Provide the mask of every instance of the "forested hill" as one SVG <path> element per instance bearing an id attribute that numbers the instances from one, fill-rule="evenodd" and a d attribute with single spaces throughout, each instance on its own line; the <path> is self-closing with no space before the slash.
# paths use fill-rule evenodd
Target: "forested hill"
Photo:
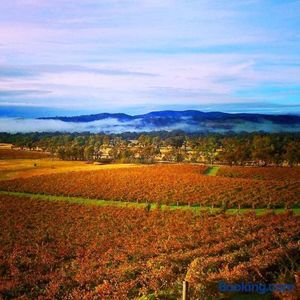
<path id="1" fill-rule="evenodd" d="M 259 114 L 239 113 L 235 114 L 219 112 L 203 112 L 195 110 L 177 111 L 168 110 L 164 111 L 157 111 L 139 115 L 130 115 L 122 113 L 104 113 L 85 115 L 66 117 L 61 116 L 40 118 L 38 119 L 51 119 L 60 120 L 66 122 L 90 122 L 112 118 L 122 121 L 127 121 L 131 120 L 140 119 L 146 120 L 150 122 L 156 120 L 160 120 L 162 124 L 167 123 L 179 121 L 183 118 L 188 118 L 192 121 L 203 121 L 208 120 L 212 121 L 229 120 L 237 120 L 255 122 L 260 122 L 264 120 L 271 121 L 277 123 L 287 124 L 300 123 L 300 116 L 292 115 L 279 115 Z"/>
<path id="2" fill-rule="evenodd" d="M 97 131 L 114 132 L 136 131 L 183 130 L 186 132 L 226 132 L 230 131 L 237 132 L 247 131 L 245 132 L 263 131 L 267 132 L 300 131 L 300 116 L 292 115 L 280 115 L 252 114 L 242 113 L 234 114 L 219 112 L 203 112 L 194 110 L 178 111 L 158 111 L 140 115 L 131 115 L 120 113 L 105 113 L 67 117 L 58 117 L 40 118 L 44 120 L 53 120 L 62 121 L 66 123 L 83 123 L 86 130 L 93 132 Z"/>

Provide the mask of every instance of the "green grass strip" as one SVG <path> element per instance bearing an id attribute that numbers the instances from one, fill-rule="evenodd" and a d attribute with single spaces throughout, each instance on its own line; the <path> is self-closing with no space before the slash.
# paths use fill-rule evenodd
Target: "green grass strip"
<path id="1" fill-rule="evenodd" d="M 205 170 L 204 174 L 208 176 L 216 176 L 218 171 L 220 168 L 221 167 L 216 166 L 212 166 Z"/>
<path id="2" fill-rule="evenodd" d="M 0 191 L 0 195 L 9 195 L 19 197 L 25 197 L 33 199 L 41 200 L 54 201 L 63 201 L 71 203 L 85 205 L 104 206 L 127 207 L 132 207 L 141 208 L 145 209 L 148 204 L 151 210 L 159 207 L 154 203 L 149 204 L 145 203 L 118 201 L 106 200 L 92 199 L 77 197 L 58 196 L 52 195 L 38 194 L 19 192 Z M 214 214 L 214 213 L 218 213 L 223 210 L 220 208 L 215 208 L 195 206 L 181 205 L 166 205 L 164 204 L 159 206 L 160 209 L 165 210 L 169 209 L 170 210 L 187 210 L 192 211 L 196 213 L 207 212 Z M 226 214 L 232 215 L 241 214 L 249 212 L 253 212 L 254 210 L 249 208 L 243 208 L 239 210 L 237 209 L 227 209 Z M 262 215 L 272 211 L 271 209 L 262 208 L 258 209 L 254 209 L 257 216 Z M 286 212 L 286 209 L 280 208 L 272 210 L 277 214 Z M 292 210 L 296 215 L 300 215 L 300 208 L 294 208 L 290 210 Z"/>

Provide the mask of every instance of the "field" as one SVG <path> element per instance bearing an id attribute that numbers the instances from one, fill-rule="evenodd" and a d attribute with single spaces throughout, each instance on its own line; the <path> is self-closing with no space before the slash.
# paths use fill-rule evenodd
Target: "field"
<path id="1" fill-rule="evenodd" d="M 7 146 L 4 144 L 0 144 L 0 159 L 37 159 L 46 158 L 50 157 L 50 154 L 48 153 L 33 151 L 15 150 L 11 149 Z"/>
<path id="2" fill-rule="evenodd" d="M 300 254 L 299 248 L 300 230 L 299 202 L 300 188 L 299 182 L 300 174 L 299 168 L 273 168 L 211 167 L 189 164 L 153 165 L 130 165 L 122 164 L 98 165 L 81 162 L 53 160 L 49 158 L 13 159 L 9 157 L 0 161 L 0 228 L 4 228 L 0 233 L 0 298 L 37 299 L 180 299 L 182 295 L 182 280 L 190 282 L 189 299 L 241 299 L 238 293 L 229 298 L 218 290 L 218 282 L 295 283 L 295 275 L 299 273 Z M 274 293 L 263 298 L 259 294 L 250 299 L 298 299 L 297 291 L 286 293 Z"/>
<path id="3" fill-rule="evenodd" d="M 291 168 L 283 167 L 239 167 L 235 166 L 231 167 L 226 167 L 222 166 L 218 171 L 217 175 L 232 178 L 244 178 L 248 179 L 269 180 L 277 180 L 289 182 L 294 181 L 300 182 L 300 172 L 298 167 Z"/>
<path id="4" fill-rule="evenodd" d="M 1 274 L 0 294 L 4 297 L 38 297 L 62 299 L 71 298 L 77 299 L 84 295 L 86 299 L 151 299 L 175 299 L 180 297 L 182 280 L 186 278 L 190 281 L 192 288 L 191 293 L 197 297 L 203 296 L 219 297 L 217 281 L 230 279 L 234 283 L 242 280 L 272 282 L 292 280 L 295 265 L 299 263 L 299 246 L 300 218 L 289 214 L 277 215 L 269 214 L 259 217 L 248 214 L 241 216 L 195 214 L 189 211 L 149 210 L 137 208 L 97 207 L 57 202 L 41 201 L 34 199 L 1 195 L 0 213 L 7 216 L 0 219 L 1 228 L 7 229 L 0 232 L 1 248 L 0 256 Z"/>
<path id="5" fill-rule="evenodd" d="M 78 161 L 67 161 L 55 160 L 47 158 L 41 159 L 13 159 L 9 158 L 11 159 L 0 160 L 0 181 L 3 180 L 19 178 L 25 178 L 39 175 L 52 174 L 80 171 L 87 171 L 107 169 L 126 168 L 135 167 L 139 165 L 131 164 L 106 164 L 108 165 L 87 164 L 86 162 Z"/>
<path id="6" fill-rule="evenodd" d="M 286 180 L 265 180 L 238 178 L 228 178 L 220 176 L 208 176 L 204 174 L 207 167 L 192 165 L 154 165 L 141 168 L 123 168 L 94 171 L 59 173 L 5 181 L 0 182 L 0 190 L 34 193 L 80 197 L 119 201 L 160 203 L 169 205 L 182 204 L 230 208 L 272 208 L 284 208 L 299 207 L 300 184 L 296 179 Z M 290 171 L 287 167 L 286 172 Z"/>

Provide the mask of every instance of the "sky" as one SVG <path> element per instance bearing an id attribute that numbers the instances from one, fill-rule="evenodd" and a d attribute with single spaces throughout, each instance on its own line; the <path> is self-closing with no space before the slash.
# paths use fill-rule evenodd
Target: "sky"
<path id="1" fill-rule="evenodd" d="M 71 115 L 106 112 L 122 112 L 132 114 L 146 113 L 150 111 L 170 109 L 178 110 L 195 109 L 206 111 L 281 113 L 300 113 L 300 0 L 290 0 L 122 0 L 12 0 L 0 2 L 0 117 L 25 117 L 32 118 L 40 116 Z"/>

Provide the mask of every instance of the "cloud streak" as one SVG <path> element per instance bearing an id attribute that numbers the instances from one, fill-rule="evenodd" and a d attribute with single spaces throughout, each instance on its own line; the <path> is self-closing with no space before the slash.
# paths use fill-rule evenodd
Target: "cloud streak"
<path id="1" fill-rule="evenodd" d="M 49 91 L 41 90 L 0 90 L 0 99 L 3 98 L 7 99 L 9 96 L 9 98 L 14 97 L 24 96 L 31 95 L 31 96 L 38 95 L 43 95 L 51 93 Z"/>
<path id="2" fill-rule="evenodd" d="M 80 73 L 84 73 L 99 74 L 111 76 L 131 76 L 154 77 L 158 75 L 144 72 L 125 70 L 119 69 L 106 69 L 76 65 L 50 65 L 16 66 L 0 66 L 0 77 L 29 77 L 38 76 L 47 73 L 53 74 L 68 73 L 73 73 L 71 72 Z"/>

